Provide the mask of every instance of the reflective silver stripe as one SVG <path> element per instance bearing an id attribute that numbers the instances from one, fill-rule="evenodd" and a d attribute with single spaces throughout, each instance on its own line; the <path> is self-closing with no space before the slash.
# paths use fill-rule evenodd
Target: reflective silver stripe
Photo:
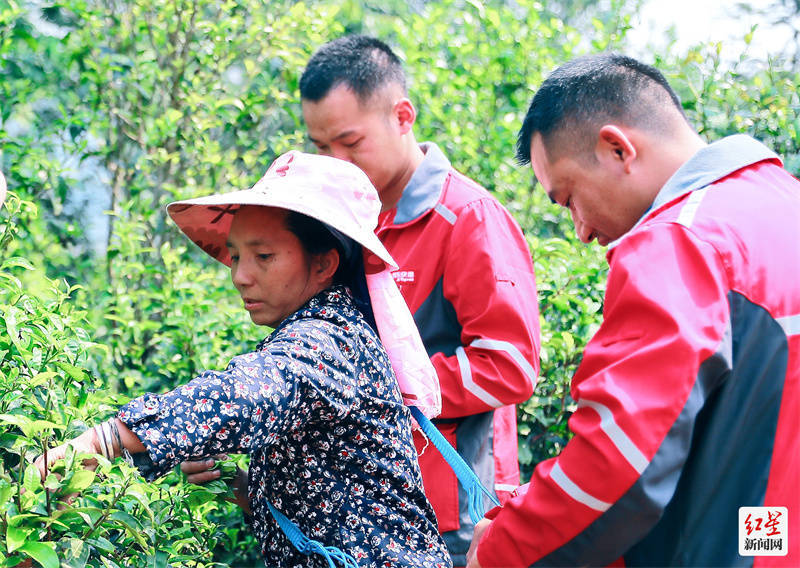
<path id="1" fill-rule="evenodd" d="M 509 342 L 501 340 L 483 339 L 476 339 L 469 345 L 473 347 L 506 352 L 523 371 L 527 376 L 532 385 L 535 386 L 537 379 L 536 373 L 533 367 L 525 358 L 516 346 Z"/>
<path id="2" fill-rule="evenodd" d="M 433 209 L 439 214 L 447 221 L 452 225 L 454 225 L 458 217 L 449 209 L 445 205 L 438 203 Z"/>
<path id="3" fill-rule="evenodd" d="M 589 407 L 596 411 L 601 417 L 601 429 L 610 439 L 617 449 L 633 468 L 640 474 L 645 470 L 649 463 L 648 459 L 645 456 L 615 421 L 613 414 L 607 406 L 590 400 L 581 399 L 577 407 Z"/>
<path id="4" fill-rule="evenodd" d="M 693 191 L 683 206 L 677 219 L 677 222 L 687 227 L 690 227 L 692 223 L 697 210 L 704 196 L 708 189 L 708 187 L 707 187 Z"/>
<path id="5" fill-rule="evenodd" d="M 790 336 L 800 334 L 800 314 L 795 314 L 797 315 L 781 317 L 776 319 L 777 323 L 782 327 L 787 336 Z"/>
<path id="6" fill-rule="evenodd" d="M 495 491 L 499 491 L 512 492 L 518 488 L 518 486 L 513 484 L 502 484 L 496 483 L 494 486 Z"/>
<path id="7" fill-rule="evenodd" d="M 610 508 L 611 504 L 595 498 L 584 491 L 571 480 L 566 475 L 560 467 L 557 461 L 550 473 L 550 476 L 556 484 L 572 498 L 577 501 L 597 511 L 604 512 Z"/>
<path id="8" fill-rule="evenodd" d="M 498 400 L 474 382 L 468 357 L 463 347 L 459 346 L 455 351 L 460 370 L 462 382 L 465 388 L 475 396 L 488 405 L 497 408 L 503 406 L 503 403 Z"/>

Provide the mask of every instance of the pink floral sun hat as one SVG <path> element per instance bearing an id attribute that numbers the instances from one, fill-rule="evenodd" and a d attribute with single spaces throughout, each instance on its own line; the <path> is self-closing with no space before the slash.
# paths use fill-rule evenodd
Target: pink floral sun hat
<path id="1" fill-rule="evenodd" d="M 281 208 L 297 212 L 322 221 L 360 244 L 393 268 L 397 268 L 396 263 L 374 233 L 381 205 L 377 192 L 364 172 L 351 163 L 331 157 L 291 151 L 276 159 L 261 179 L 251 189 L 218 194 L 171 203 L 167 208 L 168 213 L 182 231 L 205 252 L 229 267 L 231 260 L 226 247 L 226 242 L 234 213 L 243 205 L 255 205 Z"/>
<path id="2" fill-rule="evenodd" d="M 292 151 L 277 158 L 259 181 L 250 189 L 218 194 L 171 203 L 166 210 L 184 234 L 208 254 L 229 267 L 231 262 L 226 243 L 234 213 L 245 204 L 288 209 L 319 220 L 363 246 L 365 279 L 379 335 L 392 363 L 405 404 L 418 407 L 429 419 L 441 413 L 441 393 L 436 372 L 425 350 L 412 316 L 393 279 L 389 268 L 397 268 L 397 264 L 374 233 L 381 207 L 377 192 L 364 172 L 351 163 L 334 158 Z"/>

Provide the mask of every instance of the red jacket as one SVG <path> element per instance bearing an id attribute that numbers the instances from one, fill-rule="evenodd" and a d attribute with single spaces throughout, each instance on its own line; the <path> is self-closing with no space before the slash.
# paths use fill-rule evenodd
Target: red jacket
<path id="1" fill-rule="evenodd" d="M 569 421 L 574 436 L 558 457 L 538 464 L 527 491 L 489 514 L 495 517 L 479 543 L 478 559 L 483 567 L 545 565 L 604 565 L 619 559 L 634 565 L 728 566 L 752 563 L 753 557 L 739 555 L 739 506 L 788 507 L 788 556 L 760 557 L 756 564 L 800 565 L 800 444 L 800 183 L 783 170 L 775 155 L 758 142 L 742 135 L 726 138 L 701 150 L 672 177 L 641 222 L 612 246 L 608 254 L 610 267 L 602 326 L 587 347 L 571 388 L 579 407 Z"/>
<path id="2" fill-rule="evenodd" d="M 530 398 L 538 375 L 539 327 L 534 273 L 527 243 L 514 219 L 486 190 L 454 170 L 435 144 L 422 145 L 427 155 L 411 179 L 396 207 L 382 214 L 376 233 L 401 267 L 393 274 L 418 326 L 422 338 L 438 374 L 442 392 L 443 413 L 435 423 L 489 487 L 504 495 L 519 485 L 515 404 Z M 441 533 L 463 529 L 454 543 L 455 535 L 445 536 L 457 566 L 467 549 L 472 534 L 464 502 L 460 521 L 457 479 L 434 448 L 423 450 L 420 461 L 426 492 L 436 511 Z M 419 450 L 426 444 L 419 438 Z"/>

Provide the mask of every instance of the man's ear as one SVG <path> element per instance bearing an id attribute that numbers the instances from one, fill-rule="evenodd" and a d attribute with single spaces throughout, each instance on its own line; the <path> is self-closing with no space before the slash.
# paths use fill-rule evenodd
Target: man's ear
<path id="1" fill-rule="evenodd" d="M 623 168 L 625 173 L 631 173 L 631 168 L 637 156 L 637 151 L 633 142 L 624 128 L 608 124 L 601 127 L 598 133 L 598 138 L 595 153 L 600 162 Z"/>
<path id="2" fill-rule="evenodd" d="M 314 269 L 316 277 L 320 282 L 324 282 L 328 280 L 332 280 L 340 264 L 340 259 L 338 250 L 334 248 L 326 252 L 315 255 L 314 262 Z"/>
<path id="3" fill-rule="evenodd" d="M 405 134 L 411 131 L 416 118 L 416 110 L 412 102 L 407 97 L 403 97 L 395 102 L 392 110 L 400 128 L 400 133 Z"/>

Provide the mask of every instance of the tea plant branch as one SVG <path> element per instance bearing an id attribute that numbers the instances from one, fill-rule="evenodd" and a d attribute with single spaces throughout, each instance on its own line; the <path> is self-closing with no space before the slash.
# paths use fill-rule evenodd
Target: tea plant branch
<path id="1" fill-rule="evenodd" d="M 184 501 L 183 504 L 188 516 L 190 522 L 190 526 L 192 530 L 195 534 L 195 538 L 198 542 L 208 546 L 208 542 L 202 538 L 202 533 L 196 524 L 191 509 L 186 501 Z"/>
<path id="2" fill-rule="evenodd" d="M 131 482 L 131 478 L 129 477 L 122 486 L 103 512 L 99 519 L 91 526 L 86 531 L 80 539 L 84 541 L 88 539 L 105 521 L 110 515 L 112 510 L 116 505 L 119 500 L 125 493 Z"/>

